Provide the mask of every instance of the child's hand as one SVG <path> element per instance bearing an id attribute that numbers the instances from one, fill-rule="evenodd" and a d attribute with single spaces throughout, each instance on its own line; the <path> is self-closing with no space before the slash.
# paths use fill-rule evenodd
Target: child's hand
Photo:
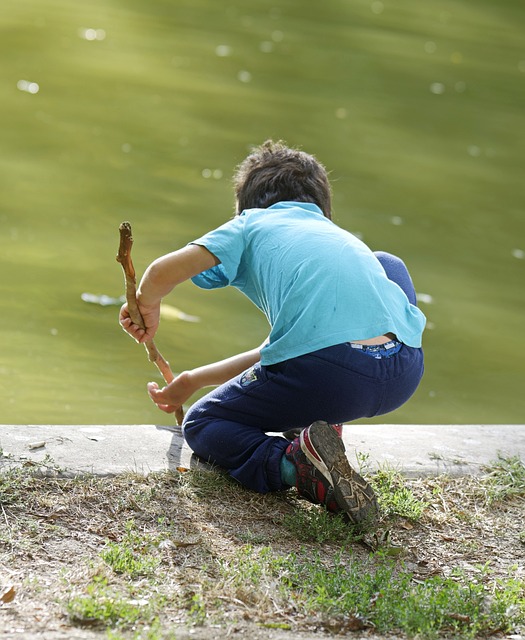
<path id="1" fill-rule="evenodd" d="M 148 383 L 147 387 L 149 395 L 153 402 L 163 411 L 167 413 L 173 413 L 182 407 L 183 403 L 188 400 L 199 387 L 195 384 L 189 371 L 185 371 L 178 376 L 169 384 L 160 390 L 157 382 L 152 382 Z"/>
<path id="2" fill-rule="evenodd" d="M 135 339 L 139 343 L 144 343 L 152 340 L 158 328 L 160 317 L 160 304 L 151 307 L 139 306 L 140 312 L 144 321 L 145 329 L 133 322 L 130 316 L 127 302 L 121 308 L 119 316 L 119 322 L 123 329 Z"/>

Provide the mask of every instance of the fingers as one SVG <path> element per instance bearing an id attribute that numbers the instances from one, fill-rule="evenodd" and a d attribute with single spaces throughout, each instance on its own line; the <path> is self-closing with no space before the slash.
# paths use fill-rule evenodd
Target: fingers
<path id="1" fill-rule="evenodd" d="M 148 393 L 151 399 L 157 406 L 161 410 L 167 413 L 175 413 L 180 407 L 180 405 L 174 405 L 169 403 L 169 398 L 167 398 L 166 389 L 159 389 L 157 382 L 150 382 L 147 386 Z"/>
<path id="2" fill-rule="evenodd" d="M 121 309 L 119 313 L 119 323 L 125 332 L 127 332 L 137 343 L 141 343 L 145 342 L 151 338 L 144 329 L 133 322 L 130 317 L 127 304 L 124 304 Z"/>

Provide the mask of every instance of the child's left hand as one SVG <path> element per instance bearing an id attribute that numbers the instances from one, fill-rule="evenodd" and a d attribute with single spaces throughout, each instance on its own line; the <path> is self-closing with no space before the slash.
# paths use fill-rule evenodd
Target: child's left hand
<path id="1" fill-rule="evenodd" d="M 167 413 L 173 413 L 182 408 L 183 403 L 188 400 L 199 387 L 194 385 L 190 371 L 184 371 L 169 384 L 161 389 L 156 382 L 150 382 L 147 386 L 148 393 L 152 401 L 156 404 L 158 408 Z"/>

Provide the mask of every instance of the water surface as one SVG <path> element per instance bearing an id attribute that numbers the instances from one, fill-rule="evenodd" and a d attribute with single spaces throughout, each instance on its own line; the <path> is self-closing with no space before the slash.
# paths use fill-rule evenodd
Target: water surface
<path id="1" fill-rule="evenodd" d="M 117 326 L 117 307 L 89 304 L 81 299 L 82 292 L 117 297 L 123 293 L 122 274 L 115 259 L 120 221 L 131 220 L 135 236 L 134 258 L 138 273 L 156 256 L 177 248 L 227 219 L 233 211 L 230 174 L 252 145 L 274 136 L 316 154 L 332 172 L 336 222 L 359 235 L 373 248 L 401 254 L 411 271 L 430 325 L 425 335 L 427 373 L 415 397 L 405 407 L 377 421 L 417 423 L 525 422 L 525 350 L 523 339 L 525 308 L 525 223 L 523 175 L 525 143 L 525 6 L 517 0 L 490 2 L 383 0 L 284 1 L 96 0 L 86 4 L 67 0 L 3 0 L 1 17 L 0 148 L 0 281 L 3 322 L 0 374 L 1 423 L 171 423 L 146 399 L 145 383 L 158 377 L 143 352 Z M 199 323 L 165 319 L 157 343 L 177 372 L 257 345 L 267 333 L 266 320 L 236 291 L 203 292 L 185 283 L 165 301 L 201 319 Z"/>

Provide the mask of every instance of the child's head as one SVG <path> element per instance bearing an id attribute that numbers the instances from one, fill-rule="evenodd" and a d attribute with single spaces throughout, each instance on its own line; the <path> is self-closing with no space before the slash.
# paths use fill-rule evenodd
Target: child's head
<path id="1" fill-rule="evenodd" d="M 313 156 L 301 151 L 289 148 L 282 141 L 276 142 L 269 140 L 253 151 L 238 167 L 234 175 L 234 186 L 237 203 L 237 214 L 248 208 L 266 208 L 280 201 L 293 201 L 313 203 L 319 206 L 327 218 L 331 219 L 331 190 L 326 170 Z"/>

